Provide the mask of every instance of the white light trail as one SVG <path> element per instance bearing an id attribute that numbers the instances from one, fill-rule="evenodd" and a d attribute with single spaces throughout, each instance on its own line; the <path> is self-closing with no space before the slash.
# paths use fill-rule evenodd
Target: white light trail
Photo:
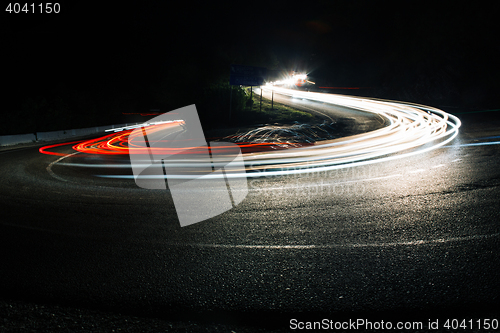
<path id="1" fill-rule="evenodd" d="M 358 97 L 309 92 L 267 86 L 261 88 L 265 91 L 273 90 L 277 93 L 330 104 L 348 107 L 357 110 L 378 114 L 389 121 L 389 125 L 378 130 L 348 137 L 333 140 L 317 142 L 314 146 L 303 147 L 280 151 L 248 154 L 244 155 L 245 164 L 249 166 L 248 171 L 254 170 L 260 172 L 254 173 L 247 173 L 247 177 L 270 176 L 324 171 L 381 162 L 427 152 L 447 144 L 456 137 L 461 123 L 458 118 L 438 109 L 421 105 L 399 102 Z M 277 168 L 281 170 L 271 170 Z"/>
<path id="2" fill-rule="evenodd" d="M 167 121 L 163 121 L 140 123 L 141 124 L 132 125 L 121 127 L 106 129 L 105 132 L 119 132 L 131 129 L 133 129 L 141 127 L 156 125 L 170 123 L 174 123 L 178 122 L 182 124 L 183 120 L 169 120 Z"/>
<path id="3" fill-rule="evenodd" d="M 313 172 L 319 172 L 383 162 L 424 153 L 449 144 L 458 134 L 458 130 L 462 123 L 458 118 L 439 109 L 427 106 L 409 103 L 360 97 L 310 92 L 289 89 L 273 86 L 262 86 L 263 91 L 272 91 L 276 93 L 309 100 L 341 106 L 379 115 L 388 121 L 389 125 L 380 129 L 365 133 L 327 141 L 318 141 L 314 145 L 282 150 L 243 154 L 246 172 L 235 172 L 225 174 L 228 178 L 275 176 Z M 169 175 L 169 177 L 184 179 L 194 179 L 198 175 Z M 228 162 L 223 158 L 213 159 L 215 167 L 224 165 Z M 218 178 L 216 174 L 203 176 L 205 178 Z M 126 178 L 130 176 L 100 176 L 115 178 Z M 145 178 L 157 178 L 157 176 L 145 176 Z M 176 163 L 170 159 L 168 163 Z"/>

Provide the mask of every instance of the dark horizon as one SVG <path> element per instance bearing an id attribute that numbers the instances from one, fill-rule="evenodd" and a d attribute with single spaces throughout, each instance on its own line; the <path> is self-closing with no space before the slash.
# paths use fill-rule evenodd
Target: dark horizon
<path id="1" fill-rule="evenodd" d="M 470 108 L 496 108 L 500 49 L 494 41 L 495 10 L 483 6 L 434 4 L 427 6 L 414 2 L 398 7 L 370 2 L 319 2 L 312 4 L 269 4 L 242 9 L 210 5 L 174 7 L 165 4 L 129 5 L 96 8 L 72 4 L 62 4 L 60 14 L 4 14 L 3 44 L 7 46 L 7 98 L 3 112 L 9 114 L 11 121 L 27 108 L 25 101 L 50 99 L 70 109 L 81 100 L 85 100 L 87 109 L 107 104 L 112 117 L 123 112 L 145 112 L 152 108 L 172 109 L 196 102 L 196 91 L 217 82 L 228 82 L 230 64 L 259 66 L 281 71 L 301 70 L 307 72 L 323 85 L 338 87 L 364 87 L 355 92 L 365 96 L 402 100 L 441 107 Z M 94 113 L 106 113 L 105 109 L 96 107 Z"/>

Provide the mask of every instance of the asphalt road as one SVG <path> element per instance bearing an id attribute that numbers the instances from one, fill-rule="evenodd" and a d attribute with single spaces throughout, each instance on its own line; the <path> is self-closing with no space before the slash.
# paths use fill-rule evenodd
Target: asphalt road
<path id="1" fill-rule="evenodd" d="M 98 327 L 110 329 L 116 325 L 126 328 L 128 322 L 106 321 L 117 316 L 136 316 L 156 323 L 141 328 L 145 330 L 226 331 L 289 330 L 292 317 L 307 321 L 326 318 L 337 320 L 368 318 L 374 321 L 422 321 L 426 326 L 429 320 L 499 318 L 500 244 L 500 191 L 499 148 L 500 124 L 496 111 L 461 115 L 463 125 L 457 138 L 445 147 L 408 158 L 340 170 L 330 173 L 249 179 L 249 195 L 240 205 L 212 219 L 182 228 L 179 224 L 169 191 L 139 189 L 132 180 L 97 178 L 94 170 L 68 166 L 57 161 L 60 157 L 40 154 L 37 147 L 26 148 L 0 152 L 0 254 L 0 292 L 3 304 L 33 304 L 18 311 L 28 321 L 54 323 L 35 310 L 41 305 L 67 308 L 54 313 L 63 318 L 84 328 L 75 309 L 87 309 Z M 363 113 L 308 101 L 298 101 L 274 95 L 276 100 L 321 112 L 327 117 L 352 119 L 357 129 L 368 130 L 382 126 L 384 121 Z M 3 309 L 4 328 L 22 324 L 21 316 Z M 86 162 L 122 163 L 117 157 L 86 156 Z M 63 159 L 67 163 L 82 161 L 81 153 Z M 70 148 L 58 148 L 59 153 L 75 153 Z"/>

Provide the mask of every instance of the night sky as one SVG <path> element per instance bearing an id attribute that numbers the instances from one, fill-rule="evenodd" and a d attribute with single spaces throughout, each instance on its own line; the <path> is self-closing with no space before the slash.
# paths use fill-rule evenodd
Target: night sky
<path id="1" fill-rule="evenodd" d="M 493 5 L 453 2 L 376 2 L 340 1 L 304 2 L 244 2 L 195 4 L 191 2 L 104 6 L 97 3 L 62 3 L 60 14 L 3 13 L 2 32 L 3 53 L 8 56 L 4 59 L 2 80 L 8 85 L 3 112 L 4 118 L 14 121 L 30 110 L 27 100 L 39 105 L 52 105 L 52 110 L 74 109 L 79 105 L 79 114 L 86 112 L 104 114 L 110 109 L 107 123 L 120 111 L 142 112 L 159 107 L 166 110 L 191 104 L 196 101 L 196 91 L 213 83 L 229 81 L 229 64 L 255 65 L 285 72 L 304 70 L 321 85 L 339 87 L 361 87 L 355 94 L 376 97 L 410 101 L 445 108 L 498 108 L 498 84 L 500 45 L 498 41 L 498 7 Z M 45 111 L 49 117 L 62 117 L 61 113 Z M 40 111 L 51 107 L 39 106 Z"/>

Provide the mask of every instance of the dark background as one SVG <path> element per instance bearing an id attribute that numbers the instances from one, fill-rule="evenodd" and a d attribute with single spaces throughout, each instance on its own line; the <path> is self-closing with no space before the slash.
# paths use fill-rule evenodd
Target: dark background
<path id="1" fill-rule="evenodd" d="M 97 2 L 61 3 L 60 14 L 2 13 L 1 42 L 4 56 L 2 80 L 6 88 L 1 111 L 1 134 L 12 134 L 119 123 L 133 118 L 129 113 L 145 113 L 154 108 L 164 112 L 196 102 L 202 120 L 219 117 L 218 112 L 227 111 L 229 64 L 255 65 L 283 72 L 294 70 L 306 71 L 318 86 L 361 88 L 355 90 L 335 89 L 330 92 L 409 101 L 443 108 L 450 112 L 457 110 L 498 108 L 498 84 L 500 45 L 498 41 L 498 6 L 465 2 L 420 2 L 332 1 L 304 2 L 210 2 L 198 3 L 186 2 L 105 6 Z"/>
<path id="2" fill-rule="evenodd" d="M 301 199 L 271 189 L 292 186 L 296 179 L 269 179 L 269 195 L 250 195 L 239 208 L 193 229 L 179 230 L 172 200 L 153 191 L 128 191 L 135 183 L 109 183 L 94 180 L 93 173 L 60 166 L 54 172 L 71 180 L 63 183 L 50 177 L 46 168 L 56 157 L 38 153 L 38 147 L 7 151 L 0 160 L 2 228 L 2 299 L 5 325 L 35 327 L 46 321 L 48 329 L 80 326 L 117 328 L 115 312 L 185 321 L 243 322 L 261 326 L 264 319 L 285 328 L 291 315 L 275 316 L 279 309 L 298 309 L 303 319 L 312 320 L 316 308 L 339 318 L 405 319 L 406 313 L 422 318 L 493 318 L 498 314 L 498 187 L 499 183 L 497 144 L 462 148 L 460 144 L 482 143 L 498 136 L 498 121 L 490 121 L 497 112 L 469 113 L 469 118 L 483 114 L 484 122 L 463 121 L 462 134 L 447 153 L 432 152 L 381 166 L 368 184 L 374 195 L 309 194 L 305 187 L 296 190 L 305 194 Z M 458 2 L 281 2 L 183 3 L 103 6 L 100 2 L 61 3 L 61 14 L 10 14 L 2 10 L 0 24 L 2 99 L 0 105 L 0 135 L 114 124 L 148 117 L 128 114 L 158 109 L 166 112 L 195 102 L 205 124 L 227 111 L 229 64 L 262 66 L 281 72 L 306 70 L 319 86 L 361 88 L 356 90 L 336 89 L 328 91 L 423 103 L 456 113 L 500 108 L 497 97 L 499 65 L 498 6 Z M 185 248 L 164 244 L 166 239 L 176 240 L 176 244 L 242 244 L 272 244 L 277 240 L 316 245 L 331 239 L 336 243 L 438 239 L 453 237 L 460 240 L 426 245 L 309 251 L 305 254 L 283 251 Z M 43 304 L 54 302 L 55 307 L 4 302 L 6 297 Z M 84 307 L 108 311 L 81 315 Z M 365 176 L 363 172 L 352 176 L 354 182 Z M 320 179 L 306 178 L 305 186 Z M 105 164 L 120 161 L 106 157 Z M 339 181 L 352 182 L 340 174 Z M 424 169 L 430 172 L 410 173 Z"/>

